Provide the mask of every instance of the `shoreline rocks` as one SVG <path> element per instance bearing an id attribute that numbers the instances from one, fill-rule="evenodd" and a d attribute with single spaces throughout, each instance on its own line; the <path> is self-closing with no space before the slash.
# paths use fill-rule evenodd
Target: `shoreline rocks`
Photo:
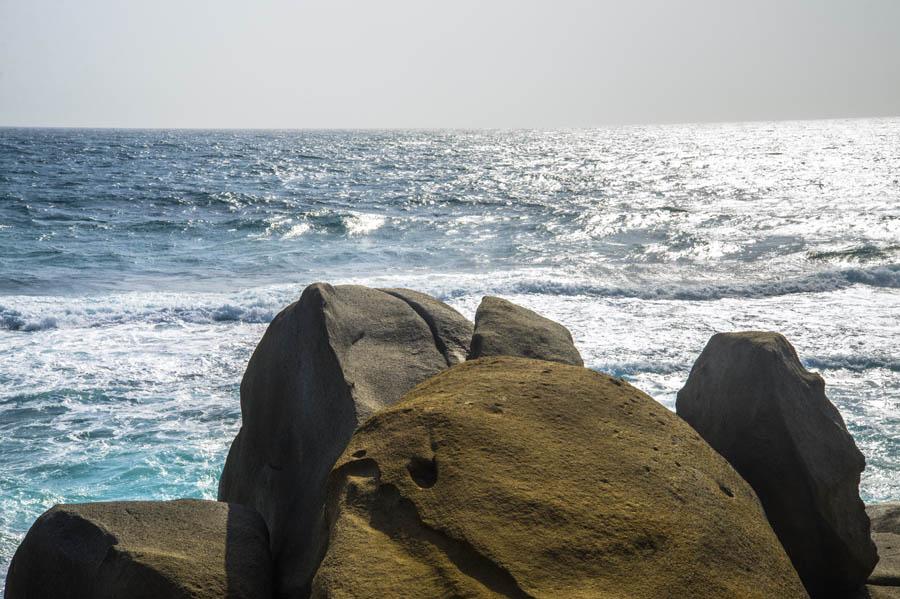
<path id="1" fill-rule="evenodd" d="M 864 583 L 879 558 L 869 532 L 870 523 L 857 489 L 865 461 L 846 428 L 839 412 L 825 396 L 823 378 L 804 369 L 794 349 L 781 334 L 766 332 L 717 333 L 710 340 L 691 370 L 687 383 L 677 396 L 676 410 L 710 445 L 727 459 L 755 490 L 775 531 L 813 598 L 849 596 Z"/>
<path id="2" fill-rule="evenodd" d="M 719 334 L 710 339 L 678 397 L 676 415 L 624 381 L 586 369 L 566 327 L 500 298 L 484 297 L 473 323 L 439 300 L 412 290 L 312 284 L 272 321 L 251 357 L 241 384 L 242 427 L 233 442 L 219 483 L 219 501 L 119 502 L 56 506 L 37 519 L 13 558 L 5 597 L 157 598 L 260 597 L 508 596 L 625 597 L 839 597 L 897 598 L 900 504 L 868 507 L 882 560 L 869 577 L 877 556 L 857 489 L 864 462 L 818 376 L 804 370 L 788 341 L 774 333 Z"/>
<path id="3" fill-rule="evenodd" d="M 406 290 L 379 290 L 360 286 L 316 284 L 306 287 L 299 300 L 275 316 L 251 358 L 241 384 L 242 427 L 230 450 L 220 482 L 218 499 L 252 506 L 263 516 L 269 528 L 279 594 L 287 596 L 302 595 L 323 549 L 314 543 L 319 536 L 326 477 L 359 423 L 397 400 L 415 385 L 445 369 L 469 349 L 463 335 L 471 333 L 472 324 L 453 309 L 425 295 Z"/>
<path id="4" fill-rule="evenodd" d="M 332 540 L 312 584 L 312 597 L 433 597 L 442 596 L 694 598 L 749 597 L 806 597 L 803 586 L 772 531 L 752 490 L 718 454 L 669 410 L 627 383 L 580 367 L 513 357 L 492 357 L 463 363 L 428 380 L 360 427 L 330 475 L 327 508 Z"/>
<path id="5" fill-rule="evenodd" d="M 147 599 L 173 598 L 186 599 L 269 599 L 272 591 L 271 564 L 266 527 L 260 516 L 244 506 L 202 500 L 177 500 L 173 501 L 130 501 L 59 505 L 53 507 L 36 520 L 16 552 L 9 570 L 5 599 L 53 598 L 58 599 L 114 598 Z"/>

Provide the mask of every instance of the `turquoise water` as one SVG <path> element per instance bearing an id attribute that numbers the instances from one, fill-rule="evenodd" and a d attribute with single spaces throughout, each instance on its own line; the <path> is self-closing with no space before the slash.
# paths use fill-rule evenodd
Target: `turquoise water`
<path id="1" fill-rule="evenodd" d="M 238 384 L 248 357 L 271 317 L 313 280 L 413 287 L 436 295 L 471 316 L 483 294 L 500 294 L 569 325 L 589 366 L 624 376 L 671 408 L 693 362 L 712 332 L 753 328 L 779 329 L 794 343 L 807 366 L 820 372 L 869 463 L 861 487 L 867 501 L 900 498 L 900 120 L 848 120 L 520 132 L 414 131 L 164 131 L 0 129 L 0 576 L 32 520 L 53 503 L 123 498 L 214 497 L 225 453 L 239 425 Z"/>

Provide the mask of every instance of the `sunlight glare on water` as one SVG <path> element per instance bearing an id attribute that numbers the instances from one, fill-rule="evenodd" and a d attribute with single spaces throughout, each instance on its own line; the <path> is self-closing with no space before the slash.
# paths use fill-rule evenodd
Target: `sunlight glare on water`
<path id="1" fill-rule="evenodd" d="M 625 377 L 669 407 L 708 338 L 717 331 L 769 329 L 785 333 L 809 368 L 819 371 L 868 462 L 860 490 L 868 502 L 900 498 L 900 119 L 859 120 L 632 127 L 579 131 L 156 131 L 0 129 L 0 571 L 4 576 L 14 549 L 35 517 L 56 502 L 192 496 L 214 498 L 224 457 L 241 420 L 237 392 L 245 364 L 270 319 L 314 280 L 409 287 L 432 293 L 471 317 L 484 294 L 502 295 L 569 326 L 588 366 Z"/>

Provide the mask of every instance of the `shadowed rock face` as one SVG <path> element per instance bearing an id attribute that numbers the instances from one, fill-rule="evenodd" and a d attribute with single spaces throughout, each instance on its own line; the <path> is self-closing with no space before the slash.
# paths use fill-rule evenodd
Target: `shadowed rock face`
<path id="1" fill-rule="evenodd" d="M 263 516 L 269 528 L 276 569 L 277 592 L 284 596 L 302 595 L 322 551 L 313 541 L 318 538 L 326 477 L 360 421 L 399 399 L 406 391 L 455 362 L 467 349 L 463 339 L 473 327 L 464 317 L 432 298 L 405 290 L 382 291 L 365 287 L 313 284 L 304 291 L 300 299 L 276 316 L 253 354 L 241 384 L 242 427 L 229 453 L 219 486 L 219 499 L 252 506 Z"/>
<path id="2" fill-rule="evenodd" d="M 180 500 L 160 502 L 113 502 L 54 506 L 35 521 L 16 553 L 10 567 L 5 595 L 7 599 L 51 598 L 56 599 L 214 599 L 268 599 L 272 594 L 271 565 L 266 528 L 260 516 L 246 507 L 210 501 Z"/>
<path id="3" fill-rule="evenodd" d="M 867 506 L 866 510 L 871 520 L 871 527 L 872 537 L 877 547 L 879 557 L 879 561 L 869 578 L 869 584 L 896 587 L 896 591 L 900 596 L 900 502 L 894 502 Z"/>
<path id="4" fill-rule="evenodd" d="M 694 365 L 685 387 L 677 395 L 677 412 L 750 483 L 761 500 L 769 520 L 812 597 L 848 596 L 863 584 L 878 559 L 869 534 L 869 521 L 858 493 L 860 474 L 866 464 L 836 408 L 826 399 L 822 377 L 804 370 L 794 349 L 781 334 L 764 332 L 714 334 Z"/>
<path id="5" fill-rule="evenodd" d="M 575 347 L 570 332 L 563 326 L 532 311 L 497 297 L 485 296 L 478 308 L 475 317 L 475 328 L 469 356 L 470 359 L 500 355 L 515 356 L 552 361 L 579 366 L 583 366 L 582 357 Z"/>
<path id="6" fill-rule="evenodd" d="M 496 356 L 459 364 L 420 385 L 403 399 L 360 426 L 329 477 L 327 509 L 331 543 L 312 584 L 313 596 L 337 598 L 434 597 L 619 597 L 640 598 L 805 597 L 804 589 L 748 484 L 686 424 L 654 400 L 624 382 L 589 370 L 557 363 Z"/>

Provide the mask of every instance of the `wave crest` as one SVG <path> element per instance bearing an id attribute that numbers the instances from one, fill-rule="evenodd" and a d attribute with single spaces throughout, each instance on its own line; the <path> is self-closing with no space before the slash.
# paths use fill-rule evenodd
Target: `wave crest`
<path id="1" fill-rule="evenodd" d="M 50 316 L 31 318 L 22 314 L 19 310 L 10 309 L 0 306 L 0 329 L 5 329 L 15 331 L 30 332 L 57 328 L 58 324 L 57 318 Z"/>
<path id="2" fill-rule="evenodd" d="M 806 293 L 824 293 L 838 291 L 857 285 L 886 288 L 900 288 L 900 263 L 868 268 L 856 268 L 821 272 L 792 279 L 733 283 L 686 283 L 605 285 L 576 280 L 552 279 L 529 279 L 511 280 L 493 284 L 485 291 L 500 294 L 543 294 L 565 296 L 619 297 L 652 300 L 708 301 L 731 298 L 756 299 Z M 471 294 L 472 289 L 453 289 L 443 294 L 451 299 Z"/>
<path id="3" fill-rule="evenodd" d="M 265 324 L 272 320 L 276 312 L 288 303 L 287 298 L 250 299 L 245 303 L 226 301 L 219 303 L 200 300 L 194 303 L 191 296 L 168 296 L 143 303 L 131 297 L 108 296 L 100 299 L 84 298 L 63 304 L 56 298 L 49 298 L 38 301 L 29 306 L 17 309 L 0 306 L 0 330 L 19 332 L 34 332 L 54 329 L 91 328 L 138 322 L 156 325 L 175 324 L 209 324 L 235 322 Z"/>

